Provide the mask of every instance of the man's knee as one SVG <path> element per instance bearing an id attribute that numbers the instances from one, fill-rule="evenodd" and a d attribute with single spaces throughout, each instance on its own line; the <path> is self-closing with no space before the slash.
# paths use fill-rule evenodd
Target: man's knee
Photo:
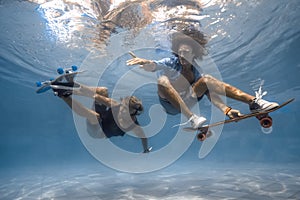
<path id="1" fill-rule="evenodd" d="M 96 93 L 102 96 L 108 97 L 108 89 L 105 87 L 97 87 L 96 89 Z"/>
<path id="2" fill-rule="evenodd" d="M 203 75 L 201 79 L 202 79 L 203 82 L 207 84 L 208 83 L 209 83 L 214 80 L 216 79 L 210 75 L 206 74 L 204 75 Z"/>
<path id="3" fill-rule="evenodd" d="M 207 85 L 215 84 L 216 83 L 220 81 L 218 80 L 212 76 L 207 74 L 203 75 L 197 82 L 199 83 L 203 83 Z"/>
<path id="4" fill-rule="evenodd" d="M 158 86 L 160 87 L 164 86 L 162 87 L 168 87 L 170 85 L 170 81 L 169 81 L 168 77 L 164 76 L 160 76 L 162 77 L 158 78 Z"/>
<path id="5" fill-rule="evenodd" d="M 193 88 L 195 92 L 199 95 L 199 94 L 203 95 L 203 94 L 207 93 L 209 88 L 208 87 L 213 84 L 214 84 L 214 82 L 215 78 L 213 76 L 206 74 L 205 75 L 201 75 L 203 76 L 194 84 Z"/>

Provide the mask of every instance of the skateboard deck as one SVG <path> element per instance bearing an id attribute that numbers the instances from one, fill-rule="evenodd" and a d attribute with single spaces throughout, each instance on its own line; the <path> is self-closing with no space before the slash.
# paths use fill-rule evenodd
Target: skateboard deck
<path id="1" fill-rule="evenodd" d="M 71 81 L 72 83 L 74 79 L 77 74 L 84 72 L 85 71 L 74 71 L 70 70 L 63 72 L 58 72 L 61 73 L 65 73 L 52 80 L 49 80 L 41 82 L 36 82 L 37 87 L 39 87 L 36 91 L 36 93 L 43 93 L 51 89 L 69 89 L 74 86 L 75 88 L 74 84 L 70 84 Z M 58 85 L 54 83 L 56 83 L 61 83 Z"/>
<path id="2" fill-rule="evenodd" d="M 270 128 L 272 125 L 272 119 L 268 114 L 277 110 L 285 106 L 295 100 L 292 97 L 291 99 L 272 109 L 265 111 L 256 112 L 248 114 L 243 115 L 239 117 L 234 118 L 225 120 L 210 124 L 204 125 L 198 128 L 187 127 L 183 128 L 183 130 L 188 131 L 199 131 L 198 135 L 197 136 L 200 141 L 202 141 L 204 140 L 212 134 L 208 131 L 210 127 L 213 127 L 233 122 L 237 122 L 248 118 L 255 117 L 260 121 L 260 125 L 265 128 Z M 205 135 L 208 134 L 207 136 Z"/>

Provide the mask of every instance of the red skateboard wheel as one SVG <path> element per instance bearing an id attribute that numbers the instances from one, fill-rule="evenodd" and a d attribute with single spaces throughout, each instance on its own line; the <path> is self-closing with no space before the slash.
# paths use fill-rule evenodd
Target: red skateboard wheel
<path id="1" fill-rule="evenodd" d="M 197 139 L 200 141 L 204 141 L 206 138 L 206 134 L 202 133 L 200 133 L 197 135 Z"/>
<path id="2" fill-rule="evenodd" d="M 272 118 L 268 116 L 269 117 L 267 117 L 260 119 L 260 125 L 264 128 L 270 128 L 272 125 Z"/>

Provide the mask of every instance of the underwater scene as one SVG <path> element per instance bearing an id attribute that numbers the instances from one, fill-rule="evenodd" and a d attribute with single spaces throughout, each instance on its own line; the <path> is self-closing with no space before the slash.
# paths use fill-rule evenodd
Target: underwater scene
<path id="1" fill-rule="evenodd" d="M 292 0 L 141 0 L 1 0 L 0 5 L 0 82 L 1 86 L 0 181 L 0 200 L 59 199 L 167 199 L 209 200 L 230 199 L 300 199 L 300 129 L 297 123 L 300 118 L 300 56 L 300 1 Z"/>

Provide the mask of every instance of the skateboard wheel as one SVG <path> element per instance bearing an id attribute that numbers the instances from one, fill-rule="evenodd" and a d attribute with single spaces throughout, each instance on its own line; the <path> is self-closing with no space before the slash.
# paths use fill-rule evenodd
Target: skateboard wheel
<path id="1" fill-rule="evenodd" d="M 72 71 L 77 71 L 78 69 L 78 67 L 74 65 L 70 68 L 72 68 Z"/>
<path id="2" fill-rule="evenodd" d="M 59 74 L 63 74 L 64 73 L 64 69 L 60 67 L 60 68 L 57 69 L 57 73 Z"/>
<path id="3" fill-rule="evenodd" d="M 260 119 L 260 125 L 264 128 L 270 128 L 272 125 L 272 118 L 271 117 L 268 117 Z"/>
<path id="4" fill-rule="evenodd" d="M 37 81 L 36 84 L 37 87 L 41 87 L 42 86 L 42 82 L 41 81 Z"/>
<path id="5" fill-rule="evenodd" d="M 206 134 L 202 133 L 198 133 L 200 134 L 197 134 L 197 139 L 202 142 L 203 141 L 206 139 Z"/>

